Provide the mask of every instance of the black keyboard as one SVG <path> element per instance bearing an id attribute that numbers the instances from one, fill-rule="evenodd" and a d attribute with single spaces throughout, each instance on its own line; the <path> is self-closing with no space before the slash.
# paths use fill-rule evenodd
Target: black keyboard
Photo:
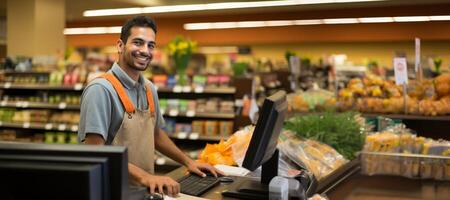
<path id="1" fill-rule="evenodd" d="M 188 174 L 177 181 L 180 183 L 181 190 L 181 194 L 182 193 L 194 196 L 199 196 L 218 184 L 219 184 L 219 179 L 211 175 L 209 175 L 205 177 L 201 177 L 197 175 L 193 174 Z"/>

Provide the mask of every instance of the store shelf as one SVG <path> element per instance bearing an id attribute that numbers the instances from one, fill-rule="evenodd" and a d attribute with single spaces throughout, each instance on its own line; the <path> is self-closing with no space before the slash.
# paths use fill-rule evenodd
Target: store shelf
<path id="1" fill-rule="evenodd" d="M 212 113 L 214 112 L 209 113 L 189 111 L 187 112 L 180 112 L 177 110 L 172 110 L 168 112 L 163 112 L 162 110 L 163 115 L 169 117 L 178 117 L 197 118 L 202 118 L 221 119 L 233 119 L 235 118 L 235 114 L 233 113 L 222 113 L 218 112 Z"/>
<path id="2" fill-rule="evenodd" d="M 39 84 L 20 84 L 5 82 L 7 83 L 0 83 L 0 89 L 9 89 L 14 90 L 12 89 L 21 90 L 56 90 L 75 91 L 81 91 L 85 88 L 82 84 L 68 85 L 59 85 Z"/>
<path id="3" fill-rule="evenodd" d="M 18 122 L 4 122 L 0 121 L 0 127 L 5 128 L 9 128 L 30 129 L 40 130 L 51 131 L 56 131 L 73 132 L 77 132 L 78 130 L 78 125 L 63 124 L 53 123 L 47 123 L 27 122 L 20 123 Z"/>
<path id="4" fill-rule="evenodd" d="M 159 87 L 158 86 L 157 91 L 163 93 L 189 93 L 194 94 L 192 93 L 204 94 L 202 93 L 209 94 L 235 94 L 236 90 L 236 88 L 232 87 L 215 87 L 197 88 L 193 88 L 189 86 L 187 87 L 173 87 L 175 88 Z"/>
<path id="5" fill-rule="evenodd" d="M 52 72 L 48 71 L 22 71 L 6 70 L 0 70 L 1 75 L 2 74 L 15 75 L 22 75 L 20 74 L 29 75 L 34 75 L 49 74 Z"/>
<path id="6" fill-rule="evenodd" d="M 450 116 L 433 116 L 415 115 L 395 114 L 391 114 L 371 113 L 362 113 L 363 118 L 364 117 L 377 117 L 379 116 L 394 119 L 414 120 L 423 120 L 442 121 L 450 121 Z M 320 114 L 322 112 L 292 112 L 288 113 L 288 118 L 300 115 Z"/>
<path id="7" fill-rule="evenodd" d="M 78 110 L 80 109 L 80 105 L 72 105 L 65 103 L 54 104 L 46 103 L 33 102 L 23 101 L 10 102 L 8 101 L 1 101 L 0 104 L 0 108 L 4 107 L 15 108 L 33 108 L 50 109 L 69 110 Z"/>
<path id="8" fill-rule="evenodd" d="M 215 136 L 207 136 L 201 135 L 197 133 L 189 133 L 181 132 L 179 133 L 173 134 L 169 134 L 169 137 L 173 139 L 188 140 L 199 140 L 204 141 L 219 142 L 221 138 L 222 139 L 227 140 L 228 138 L 229 137 Z"/>
<path id="9" fill-rule="evenodd" d="M 381 116 L 393 119 L 397 119 L 414 120 L 426 120 L 443 121 L 450 121 L 450 116 L 432 116 L 414 115 L 395 114 L 379 114 L 367 113 L 363 113 L 365 114 L 361 114 L 365 117 L 374 117 Z"/>

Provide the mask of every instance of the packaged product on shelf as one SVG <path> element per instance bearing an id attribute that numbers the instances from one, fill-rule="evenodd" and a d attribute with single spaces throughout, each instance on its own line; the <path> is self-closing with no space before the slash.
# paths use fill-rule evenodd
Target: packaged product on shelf
<path id="1" fill-rule="evenodd" d="M 187 106 L 187 110 L 190 111 L 194 111 L 195 113 L 196 109 L 196 101 L 194 100 L 188 100 Z"/>
<path id="2" fill-rule="evenodd" d="M 38 143 L 43 143 L 45 138 L 44 134 L 40 133 L 36 133 L 36 135 L 35 133 L 31 139 L 31 142 Z"/>
<path id="3" fill-rule="evenodd" d="M 207 77 L 202 75 L 194 75 L 193 78 L 193 82 L 192 87 L 196 88 L 199 87 L 203 88 L 207 86 L 206 85 Z"/>
<path id="4" fill-rule="evenodd" d="M 167 75 L 160 74 L 158 75 L 153 75 L 152 78 L 152 82 L 153 82 L 155 86 L 160 87 L 167 87 L 167 82 L 168 78 Z"/>
<path id="5" fill-rule="evenodd" d="M 220 101 L 220 111 L 218 112 L 225 113 L 233 113 L 234 111 L 234 102 L 232 101 Z"/>
<path id="6" fill-rule="evenodd" d="M 13 130 L 2 130 L 0 134 L 0 141 L 15 141 L 17 137 L 16 132 Z"/>
<path id="7" fill-rule="evenodd" d="M 54 143 L 55 141 L 55 133 L 53 132 L 45 132 L 44 137 L 45 138 L 44 141 L 46 143 Z"/>
<path id="8" fill-rule="evenodd" d="M 192 123 L 192 132 L 197 133 L 201 135 L 205 135 L 205 130 L 204 132 L 205 125 L 205 121 L 203 120 L 193 120 Z"/>
<path id="9" fill-rule="evenodd" d="M 168 76 L 167 83 L 167 87 L 172 88 L 176 85 L 177 82 L 175 76 L 171 75 L 172 76 Z"/>
<path id="10" fill-rule="evenodd" d="M 220 75 L 219 78 L 219 85 L 223 87 L 229 86 L 230 82 L 230 76 L 226 75 Z"/>
<path id="11" fill-rule="evenodd" d="M 168 99 L 167 102 L 167 112 L 169 112 L 173 110 L 179 111 L 179 100 L 177 99 Z"/>
<path id="12" fill-rule="evenodd" d="M 196 112 L 201 113 L 202 113 L 206 112 L 206 100 L 204 99 L 197 99 L 196 102 Z"/>
<path id="13" fill-rule="evenodd" d="M 218 122 L 214 120 L 207 120 L 205 123 L 205 135 L 208 136 L 217 136 L 219 132 L 218 129 Z"/>
<path id="14" fill-rule="evenodd" d="M 231 121 L 220 121 L 219 124 L 219 128 L 220 136 L 223 137 L 227 137 L 231 135 L 233 130 L 233 122 Z"/>
<path id="15" fill-rule="evenodd" d="M 217 113 L 219 108 L 219 99 L 215 98 L 210 98 L 212 99 L 207 100 L 205 110 L 207 112 L 213 113 Z"/>
<path id="16" fill-rule="evenodd" d="M 188 100 L 179 100 L 179 111 L 182 112 L 187 112 L 188 108 Z"/>
<path id="17" fill-rule="evenodd" d="M 162 129 L 168 133 L 170 135 L 174 134 L 175 132 L 176 120 L 174 119 L 169 118 L 165 118 L 165 125 Z"/>
<path id="18" fill-rule="evenodd" d="M 362 172 L 369 175 L 380 174 L 397 175 L 414 178 L 431 178 L 439 180 L 450 180 L 450 158 L 446 159 L 437 156 L 442 156 L 447 157 L 450 153 L 450 142 L 443 140 L 437 141 L 422 137 L 418 137 L 410 132 L 404 125 L 400 124 L 389 128 L 383 131 L 372 134 L 367 137 L 365 146 L 361 157 L 362 167 Z"/>
<path id="19" fill-rule="evenodd" d="M 216 75 L 208 75 L 207 78 L 207 86 L 210 87 L 215 87 L 219 86 L 220 80 L 220 76 Z"/>
<path id="20" fill-rule="evenodd" d="M 169 110 L 167 110 L 168 104 L 168 100 L 166 99 L 159 99 L 159 104 L 161 112 L 165 112 Z"/>

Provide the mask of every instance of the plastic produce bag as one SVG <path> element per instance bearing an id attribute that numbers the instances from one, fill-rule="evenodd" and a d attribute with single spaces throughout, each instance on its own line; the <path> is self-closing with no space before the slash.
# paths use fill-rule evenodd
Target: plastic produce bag
<path id="1" fill-rule="evenodd" d="M 282 136 L 278 145 L 279 150 L 285 155 L 298 165 L 303 168 L 313 173 L 315 177 L 319 180 L 332 172 L 347 162 L 348 162 L 345 158 L 332 148 L 325 144 L 312 140 L 303 140 L 296 137 L 294 133 L 287 131 L 283 131 Z"/>

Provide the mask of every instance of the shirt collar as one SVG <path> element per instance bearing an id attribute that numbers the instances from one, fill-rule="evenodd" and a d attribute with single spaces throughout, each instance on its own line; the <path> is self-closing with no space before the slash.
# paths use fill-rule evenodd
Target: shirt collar
<path id="1" fill-rule="evenodd" d="M 145 82 L 145 80 L 141 73 L 141 75 L 139 75 L 139 81 L 137 82 L 135 81 L 130 77 L 126 73 L 118 64 L 118 63 L 115 62 L 112 67 L 111 70 L 114 74 L 119 80 L 126 89 L 130 89 L 136 87 L 137 85 L 144 86 Z"/>

